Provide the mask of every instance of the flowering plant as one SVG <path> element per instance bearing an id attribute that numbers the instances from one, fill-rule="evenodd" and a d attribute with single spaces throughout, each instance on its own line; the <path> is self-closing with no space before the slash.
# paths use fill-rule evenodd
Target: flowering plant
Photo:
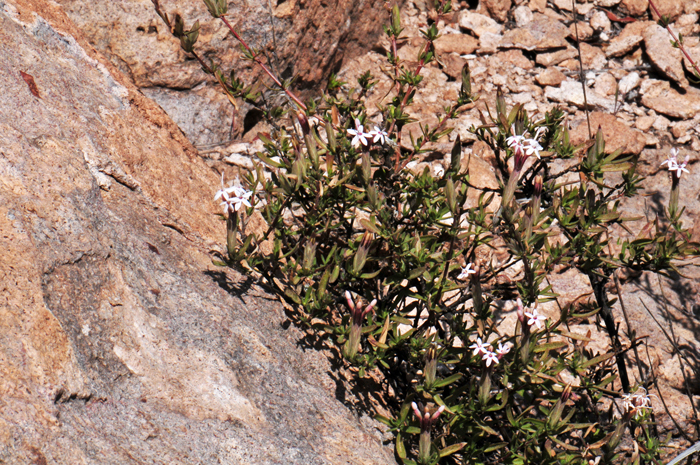
<path id="1" fill-rule="evenodd" d="M 227 216 L 227 252 L 218 254 L 214 263 L 237 268 L 258 278 L 288 303 L 290 319 L 329 345 L 358 378 L 375 377 L 388 401 L 389 416 L 376 415 L 395 436 L 396 455 L 404 464 L 485 463 L 587 464 L 598 457 L 608 464 L 620 458 L 618 447 L 626 425 L 650 405 L 629 397 L 631 388 L 624 352 L 607 285 L 620 267 L 663 273 L 676 267 L 676 262 L 699 251 L 690 241 L 672 197 L 667 216 L 633 237 L 612 238 L 633 221 L 620 213 L 620 203 L 640 190 L 635 160 L 607 152 L 601 131 L 583 146 L 572 146 L 559 108 L 533 121 L 521 104 L 509 110 L 500 91 L 493 110 L 487 106 L 480 126 L 471 131 L 494 151 L 500 190 L 477 192 L 470 182 L 470 163 L 457 136 L 439 176 L 426 169 L 414 171 L 407 168 L 451 132 L 450 122 L 475 105 L 468 66 L 462 68 L 460 93 L 432 128 L 421 123 L 419 135 L 408 132 L 410 107 L 422 80 L 420 71 L 435 60 L 436 21 L 423 31 L 425 42 L 413 67 L 401 61 L 396 52 L 402 31 L 399 9 L 394 6 L 386 33 L 390 46 L 386 56 L 393 87 L 388 104 L 371 112 L 365 106 L 375 78 L 365 72 L 354 89 L 333 78 L 324 97 L 303 103 L 282 82 L 270 75 L 294 108 L 276 110 L 234 78 L 227 79 L 217 66 L 205 66 L 231 98 L 244 98 L 263 108 L 274 130 L 257 135 L 264 145 L 255 169 L 243 177 L 244 187 L 224 187 L 217 193 Z M 548 279 L 566 269 L 574 269 L 588 280 L 591 291 L 580 296 L 558 296 Z M 611 350 L 598 354 L 586 346 L 592 339 L 569 328 L 594 319 L 606 330 Z M 196 34 L 178 19 L 173 29 L 186 52 L 195 54 Z M 614 405 L 615 398 L 624 398 L 626 411 L 619 417 L 604 413 L 603 404 Z M 226 1 L 206 0 L 211 14 L 225 22 Z M 666 163 L 679 183 L 687 163 L 679 164 L 675 152 Z M 260 215 L 266 224 L 262 231 L 250 230 L 240 218 Z M 436 17 L 449 11 L 449 1 L 435 1 Z M 259 55 L 242 43 L 250 60 L 264 67 Z M 507 308 L 513 309 L 516 319 L 501 318 Z M 569 173 L 579 174 L 576 183 L 566 179 Z M 290 115 L 292 123 L 285 124 L 281 114 Z M 506 258 L 495 261 L 494 249 Z M 170 20 L 154 1 L 163 20 Z"/>

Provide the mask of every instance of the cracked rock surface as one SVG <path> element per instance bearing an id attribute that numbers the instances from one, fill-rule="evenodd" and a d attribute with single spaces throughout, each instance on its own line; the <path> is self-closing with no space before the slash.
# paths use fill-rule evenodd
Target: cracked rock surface
<path id="1" fill-rule="evenodd" d="M 0 186 L 0 236 L 3 246 L 0 281 L 0 464 L 250 463 L 357 464 L 394 464 L 392 449 L 382 445 L 382 433 L 372 421 L 360 421 L 342 402 L 344 390 L 328 374 L 331 364 L 320 351 L 302 351 L 299 331 L 282 327 L 286 316 L 278 302 L 239 275 L 212 267 L 208 251 L 222 240 L 223 229 L 212 197 L 219 180 L 165 113 L 88 44 L 81 32 L 55 4 L 29 0 L 0 1 L 0 35 L 5 48 L 0 57 Z"/>

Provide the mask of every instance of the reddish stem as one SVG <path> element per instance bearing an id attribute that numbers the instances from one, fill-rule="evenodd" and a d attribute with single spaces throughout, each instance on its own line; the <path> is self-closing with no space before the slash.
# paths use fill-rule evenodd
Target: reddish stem
<path id="1" fill-rule="evenodd" d="M 681 51 L 685 56 L 691 64 L 697 74 L 700 76 L 700 70 L 694 60 L 690 56 L 685 49 L 685 48 L 673 32 L 667 23 L 666 28 L 669 33 L 674 41 L 678 46 Z M 659 19 L 662 19 L 662 16 L 655 5 L 652 0 L 648 0 L 650 5 Z"/>
<path id="2" fill-rule="evenodd" d="M 274 82 L 279 87 L 286 93 L 288 97 L 294 101 L 299 107 L 305 111 L 307 110 L 307 106 L 295 95 L 290 91 L 284 87 L 274 74 L 260 59 L 236 31 L 224 16 L 219 17 L 229 29 L 234 36 L 243 46 L 246 50 L 253 58 L 253 59 Z"/>

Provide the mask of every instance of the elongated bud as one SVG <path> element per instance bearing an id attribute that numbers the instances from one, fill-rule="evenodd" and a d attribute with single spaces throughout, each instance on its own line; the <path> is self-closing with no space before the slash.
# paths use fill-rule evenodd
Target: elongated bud
<path id="1" fill-rule="evenodd" d="M 451 151 L 451 155 L 450 170 L 453 173 L 458 173 L 461 168 L 461 158 L 462 152 L 461 139 L 458 134 Z"/>
<path id="2" fill-rule="evenodd" d="M 446 199 L 450 210 L 453 214 L 456 214 L 457 207 L 455 187 L 452 178 L 449 178 L 446 183 L 445 190 Z"/>
<path id="3" fill-rule="evenodd" d="M 310 132 L 310 126 L 307 118 L 304 112 L 302 111 L 298 111 L 297 114 L 297 118 L 301 128 L 304 135 L 308 135 Z"/>
<path id="4" fill-rule="evenodd" d="M 461 71 L 461 81 L 460 97 L 464 100 L 472 100 L 471 76 L 470 69 L 468 64 L 466 62 Z"/>
<path id="5" fill-rule="evenodd" d="M 401 31 L 401 27 L 400 12 L 398 5 L 395 5 L 392 10 L 392 31 L 395 35 L 399 35 Z"/>
<path id="6" fill-rule="evenodd" d="M 436 379 L 436 373 L 438 353 L 437 349 L 434 344 L 431 344 L 426 351 L 424 359 L 425 364 L 424 367 L 424 371 L 425 385 L 429 390 L 434 383 Z"/>
<path id="7" fill-rule="evenodd" d="M 311 270 L 314 264 L 315 260 L 317 246 L 314 240 L 309 240 L 304 246 L 302 266 L 304 270 Z"/>
<path id="8" fill-rule="evenodd" d="M 369 184 L 371 177 L 371 165 L 370 161 L 369 154 L 365 152 L 362 156 L 361 166 L 363 179 L 365 186 Z"/>

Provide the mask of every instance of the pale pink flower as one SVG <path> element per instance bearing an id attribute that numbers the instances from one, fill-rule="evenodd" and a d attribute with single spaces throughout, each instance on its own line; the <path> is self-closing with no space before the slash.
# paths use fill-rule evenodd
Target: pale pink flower
<path id="1" fill-rule="evenodd" d="M 472 269 L 473 265 L 473 263 L 468 263 L 466 266 L 461 269 L 461 273 L 459 274 L 458 279 L 466 279 L 471 274 L 475 274 L 476 270 Z"/>
<path id="2" fill-rule="evenodd" d="M 473 350 L 474 348 L 473 355 L 485 355 L 491 351 L 491 344 L 487 342 L 486 343 L 482 342 L 481 338 L 478 337 L 475 343 L 468 347 Z"/>
<path id="3" fill-rule="evenodd" d="M 534 309 L 530 312 L 526 312 L 523 314 L 529 318 L 527 324 L 530 326 L 535 325 L 540 330 L 542 326 L 542 322 L 548 318 L 543 315 L 539 315 L 536 309 Z"/>
<path id="4" fill-rule="evenodd" d="M 499 363 L 499 356 L 494 352 L 488 351 L 483 355 L 482 360 L 486 360 L 486 366 L 489 367 L 493 363 L 494 365 Z"/>

